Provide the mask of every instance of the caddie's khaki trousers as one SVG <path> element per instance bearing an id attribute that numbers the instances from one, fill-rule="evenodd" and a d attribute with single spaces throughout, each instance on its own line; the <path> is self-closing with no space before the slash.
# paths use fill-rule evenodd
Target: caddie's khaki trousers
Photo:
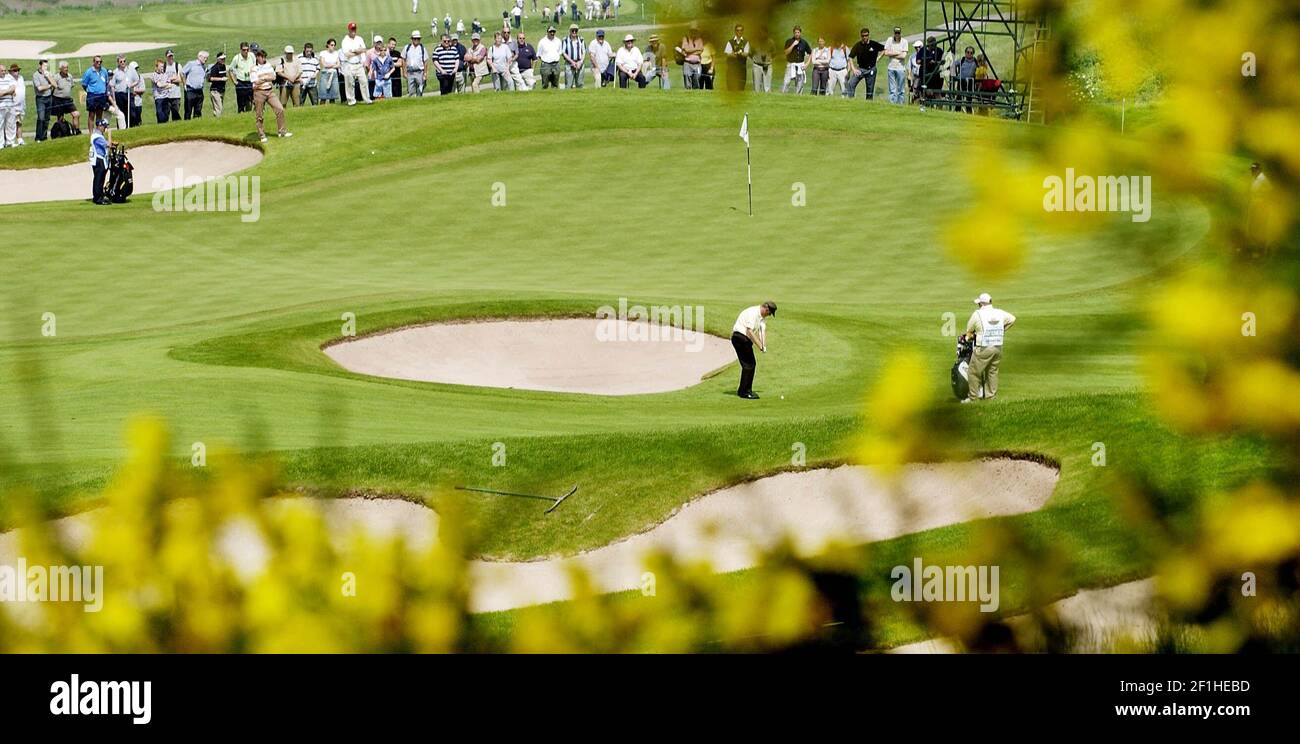
<path id="1" fill-rule="evenodd" d="M 974 350 L 968 368 L 968 380 L 971 397 L 975 397 L 976 392 L 982 388 L 984 398 L 990 398 L 996 395 L 998 384 L 998 374 L 1002 351 L 1002 346 L 977 346 Z"/>

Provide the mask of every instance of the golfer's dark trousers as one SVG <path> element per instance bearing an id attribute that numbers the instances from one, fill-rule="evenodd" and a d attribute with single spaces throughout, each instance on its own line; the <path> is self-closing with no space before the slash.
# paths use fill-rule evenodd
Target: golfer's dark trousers
<path id="1" fill-rule="evenodd" d="M 92 196 L 95 202 L 100 201 L 104 196 L 104 188 L 107 171 L 106 165 L 101 161 L 97 159 L 93 166 Z"/>
<path id="2" fill-rule="evenodd" d="M 731 341 L 741 366 L 741 375 L 740 384 L 737 393 L 743 395 L 751 392 L 756 366 L 756 361 L 753 349 L 753 342 L 746 335 L 736 332 L 732 332 Z"/>

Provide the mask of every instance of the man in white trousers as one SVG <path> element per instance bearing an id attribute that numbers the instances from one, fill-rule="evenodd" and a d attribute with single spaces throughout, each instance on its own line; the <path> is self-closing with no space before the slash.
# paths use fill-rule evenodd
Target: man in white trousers
<path id="1" fill-rule="evenodd" d="M 351 21 L 348 25 L 348 33 L 340 44 L 345 92 L 345 98 L 348 106 L 355 106 L 356 90 L 358 86 L 364 103 L 372 104 L 369 88 L 368 73 L 366 65 L 368 47 L 364 39 L 357 34 L 357 24 Z"/>

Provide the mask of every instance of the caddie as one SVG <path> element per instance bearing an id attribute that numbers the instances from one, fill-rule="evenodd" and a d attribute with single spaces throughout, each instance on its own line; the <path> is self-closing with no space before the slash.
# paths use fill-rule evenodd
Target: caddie
<path id="1" fill-rule="evenodd" d="M 989 293 L 982 293 L 974 301 L 978 306 L 968 321 L 965 334 L 975 337 L 975 345 L 968 371 L 970 394 L 962 403 L 973 401 L 978 391 L 983 399 L 993 399 L 997 394 L 999 369 L 1005 333 L 1016 321 L 1016 316 L 993 306 Z"/>

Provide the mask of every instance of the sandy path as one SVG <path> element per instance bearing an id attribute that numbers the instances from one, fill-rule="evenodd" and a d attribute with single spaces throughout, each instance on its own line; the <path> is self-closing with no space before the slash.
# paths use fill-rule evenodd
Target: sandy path
<path id="1" fill-rule="evenodd" d="M 729 341 L 704 333 L 611 319 L 603 322 L 594 318 L 575 319 L 447 323 L 408 328 L 327 346 L 323 351 L 343 368 L 359 374 L 418 381 L 544 391 L 620 395 L 664 392 L 694 386 L 702 376 L 736 359 Z M 650 333 L 662 334 L 659 340 L 633 341 L 635 331 L 651 339 Z M 600 338 L 601 323 L 610 334 Z"/>
<path id="2" fill-rule="evenodd" d="M 66 53 L 50 53 L 46 51 L 56 46 L 56 42 L 50 41 L 22 40 L 0 40 L 0 60 L 22 59 L 20 60 L 47 58 L 51 59 L 91 57 L 98 55 L 106 57 L 174 46 L 174 42 L 97 42 L 86 44 L 76 50 Z M 106 58 L 105 63 L 110 69 L 114 66 Z"/>
<path id="3" fill-rule="evenodd" d="M 1154 595 L 1154 579 L 1144 579 L 1101 589 L 1083 590 L 1072 596 L 1051 604 L 1063 626 L 1076 634 L 1074 651 L 1081 653 L 1100 653 L 1112 648 L 1115 641 L 1125 639 L 1144 641 L 1154 640 L 1156 626 L 1152 611 L 1152 599 Z M 902 654 L 959 653 L 959 646 L 947 638 L 936 638 L 896 647 L 889 652 Z M 1024 620 L 1023 616 L 1014 616 L 1008 620 L 1012 625 Z"/>
<path id="4" fill-rule="evenodd" d="M 225 176 L 251 167 L 262 161 L 263 153 L 257 149 L 208 140 L 189 140 L 178 142 L 128 148 L 128 156 L 134 167 L 134 196 L 152 193 L 155 176 L 167 178 L 167 189 L 175 181 L 177 168 L 182 169 L 181 177 L 187 183 L 213 177 Z M 89 165 L 83 162 L 71 165 L 27 170 L 0 170 L 0 204 L 89 199 L 91 195 L 91 173 Z"/>
<path id="5" fill-rule="evenodd" d="M 985 517 L 1024 513 L 1041 508 L 1051 495 L 1058 477 L 1055 469 L 1029 461 L 991 460 L 975 462 L 908 466 L 893 486 L 866 468 L 850 466 L 786 473 L 716 491 L 686 504 L 669 519 L 646 532 L 575 556 L 530 562 L 475 561 L 471 567 L 475 587 L 471 602 L 476 611 L 500 610 L 570 598 L 569 571 L 578 566 L 589 573 L 599 591 L 615 591 L 640 587 L 643 556 L 650 550 L 670 550 L 679 560 L 708 560 L 717 571 L 734 571 L 755 565 L 756 552 L 788 534 L 800 552 L 814 553 L 831 540 L 864 543 Z M 317 502 L 339 546 L 354 529 L 381 536 L 402 535 L 410 544 L 426 548 L 436 537 L 437 516 L 429 508 L 401 500 L 352 498 Z M 222 534 L 218 551 L 243 573 L 254 575 L 267 553 L 256 533 L 233 525 Z M 54 524 L 64 543 L 73 548 L 84 546 L 91 521 L 106 513 L 99 509 L 57 520 Z M 0 564 L 11 564 L 17 555 L 18 531 L 0 534 Z M 193 508 L 182 501 L 166 508 Z"/>

